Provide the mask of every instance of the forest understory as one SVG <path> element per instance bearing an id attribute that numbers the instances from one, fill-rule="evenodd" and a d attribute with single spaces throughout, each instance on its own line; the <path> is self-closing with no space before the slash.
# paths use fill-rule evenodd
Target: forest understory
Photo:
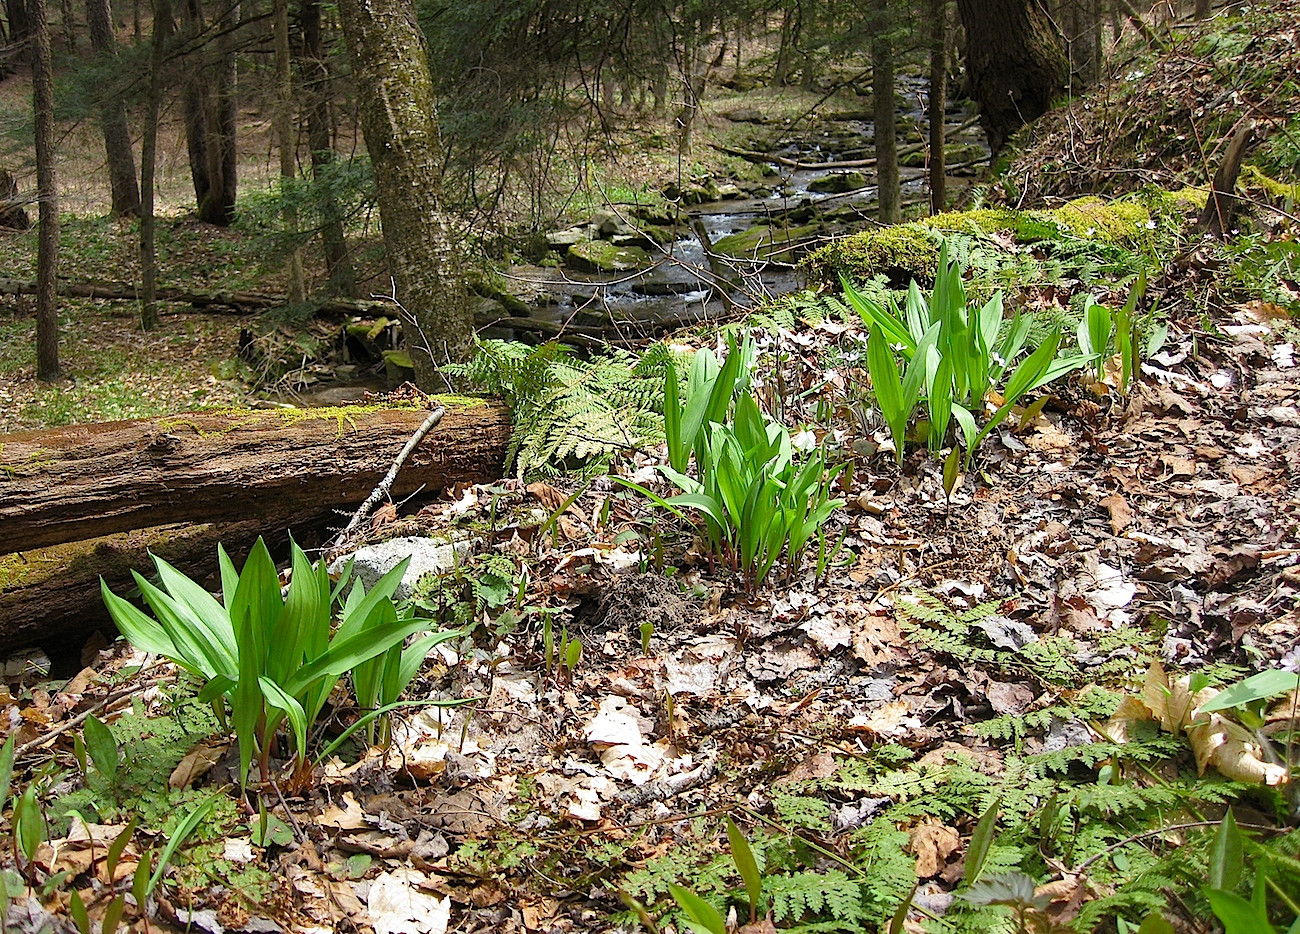
<path id="1" fill-rule="evenodd" d="M 269 553 L 247 548 L 194 580 L 223 594 L 221 605 L 162 565 L 103 595 L 131 641 L 92 636 L 52 675 L 50 646 L 10 656 L 0 697 L 10 740 L 0 755 L 0 901 L 8 931 L 566 932 L 1255 932 L 1300 930 L 1297 715 L 1300 698 L 1300 296 L 1297 5 L 1290 1 L 1131 41 L 1109 80 L 1028 126 L 992 168 L 958 168 L 954 209 L 933 216 L 916 203 L 902 225 L 869 224 L 870 204 L 815 202 L 797 167 L 733 155 L 744 151 L 807 164 L 819 144 L 852 159 L 856 102 L 834 96 L 831 117 L 803 116 L 822 94 L 730 90 L 706 101 L 699 163 L 684 173 L 641 126 L 540 238 L 503 239 L 475 285 L 482 314 L 531 337 L 525 344 L 484 326 L 462 387 L 509 403 L 515 424 L 501 478 L 381 506 L 342 542 L 303 538 L 320 570 L 268 528 Z M 29 298 L 0 294 L 0 429 L 10 432 L 198 409 L 314 403 L 346 433 L 351 403 L 438 406 L 440 398 L 384 385 L 403 374 L 386 318 L 378 220 L 361 213 L 350 230 L 363 294 L 382 297 L 360 316 L 166 306 L 159 330 L 141 332 L 137 303 L 68 298 L 61 308 L 67 380 L 37 384 Z M 605 287 L 625 271 L 580 271 L 567 238 L 622 247 L 693 186 L 720 208 L 704 240 L 751 236 L 732 257 L 745 299 L 724 308 L 696 299 L 704 324 L 631 322 Z M 290 671 L 225 669 L 174 633 L 254 600 L 278 640 L 297 616 L 383 630 L 390 650 L 303 686 Z M 194 291 L 285 293 L 273 229 L 281 202 L 268 196 L 231 229 L 200 225 L 179 212 L 162 219 L 166 283 Z M 62 224 L 73 279 L 130 282 L 138 269 L 132 225 L 73 213 Z M 347 555 L 387 541 L 423 538 L 455 556 L 420 580 L 376 573 L 359 592 L 336 582 Z M 1210 179 L 1244 121 L 1256 127 L 1220 238 L 1203 232 Z M 34 277 L 34 234 L 0 232 L 14 282 Z M 21 584 L 35 561 L 0 555 L 0 594 Z M 768 198 L 769 224 L 717 221 Z M 548 342 L 513 302 L 543 311 L 562 339 Z M 42 464 L 6 460 L 0 434 L 0 481 Z M 145 600 L 163 629 L 110 593 Z M 694 280 L 656 280 L 675 300 Z"/>

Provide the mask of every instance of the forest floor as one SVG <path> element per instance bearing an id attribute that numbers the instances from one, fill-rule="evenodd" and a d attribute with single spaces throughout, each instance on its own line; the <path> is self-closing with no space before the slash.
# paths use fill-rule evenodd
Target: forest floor
<path id="1" fill-rule="evenodd" d="M 253 796 L 234 793 L 238 757 L 184 676 L 122 643 L 87 645 L 80 674 L 63 683 L 7 671 L 9 725 L 21 749 L 15 773 L 41 789 L 46 823 L 10 827 L 16 861 L 3 868 L 11 931 L 77 930 L 77 903 L 108 927 L 116 892 L 131 892 L 195 808 L 207 809 L 150 900 L 155 915 L 145 925 L 133 899 L 125 916 L 136 929 L 221 931 L 530 932 L 691 929 L 669 885 L 685 885 L 729 915 L 730 930 L 1133 931 L 1154 911 L 1179 931 L 1215 931 L 1203 887 L 1258 889 L 1281 930 L 1300 916 L 1300 838 L 1288 761 L 1296 692 L 1249 725 L 1192 731 L 1173 700 L 1262 671 L 1295 665 L 1300 632 L 1300 391 L 1292 266 L 1243 278 L 1234 256 L 1184 233 L 1150 285 L 1170 330 L 1128 393 L 1106 380 L 1073 379 L 992 436 L 946 495 L 943 464 L 918 448 L 897 465 L 863 386 L 865 327 L 851 315 L 816 314 L 757 328 L 756 392 L 851 460 L 835 491 L 847 501 L 828 521 L 825 552 L 756 590 L 707 558 L 695 536 L 610 479 L 501 482 L 452 491 L 404 520 L 385 512 L 370 535 L 429 533 L 474 539 L 472 556 L 419 599 L 470 634 L 437 647 L 413 694 L 474 702 L 400 717 L 391 748 L 347 746 L 296 793 L 265 782 Z M 94 352 L 69 341 L 70 358 L 90 382 L 102 355 L 124 399 L 155 393 L 121 415 L 236 397 L 234 374 L 220 369 L 240 326 L 227 316 L 175 315 L 146 345 L 124 313 L 88 312 L 75 318 Z M 54 401 L 0 385 L 6 428 L 60 422 Z M 1059 277 L 1016 291 L 1017 307 L 1064 311 L 1083 282 Z M 1263 210 L 1270 226 L 1252 234 L 1256 257 L 1295 240 L 1294 220 Z M 192 254 L 217 274 L 225 236 L 196 232 Z M 34 841 L 30 875 L 48 883 L 35 899 L 15 871 L 21 837 Z M 81 737 L 86 710 L 111 723 L 113 753 Z M 751 919 L 743 854 L 756 853 L 763 910 Z M 648 483 L 657 449 L 621 459 L 616 471 Z M 682 349 L 726 347 L 719 334 L 700 330 L 676 336 Z M 1229 803 L 1246 842 L 1222 830 Z M 189 374 L 167 389 L 159 368 Z"/>

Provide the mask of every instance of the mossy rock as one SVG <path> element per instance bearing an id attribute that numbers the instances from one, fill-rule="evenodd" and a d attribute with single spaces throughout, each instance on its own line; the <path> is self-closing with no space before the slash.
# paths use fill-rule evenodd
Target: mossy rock
<path id="1" fill-rule="evenodd" d="M 721 238 L 713 244 L 714 252 L 727 256 L 748 259 L 787 259 L 791 257 L 799 242 L 816 234 L 821 228 L 817 223 L 791 228 L 775 228 L 765 225 L 759 225 L 744 231 Z"/>
<path id="2" fill-rule="evenodd" d="M 651 264 L 650 256 L 645 249 L 630 245 L 621 246 L 607 241 L 587 241 L 570 246 L 566 254 L 567 265 L 579 271 L 594 273 L 612 273 L 634 271 L 648 268 Z"/>
<path id="3" fill-rule="evenodd" d="M 1106 202 L 1094 195 L 1073 200 L 1049 213 L 1071 235 L 1085 239 L 1096 239 L 1128 246 L 1136 245 L 1143 240 L 1152 221 L 1150 212 L 1142 204 L 1129 200 Z"/>
<path id="4" fill-rule="evenodd" d="M 867 187 L 867 179 L 863 173 L 856 171 L 836 172 L 812 180 L 808 186 L 808 190 L 812 192 L 831 194 L 841 194 Z"/>
<path id="5" fill-rule="evenodd" d="M 939 248 L 936 238 L 920 225 L 908 224 L 866 231 L 841 238 L 813 252 L 801 262 L 801 267 L 812 281 L 825 283 L 838 287 L 841 274 L 854 281 L 866 281 L 878 275 L 886 276 L 894 287 L 905 288 L 913 278 L 922 284 L 932 283 L 936 276 Z"/>
<path id="6" fill-rule="evenodd" d="M 383 354 L 386 381 L 389 388 L 395 388 L 405 382 L 415 382 L 415 370 L 409 352 L 405 350 L 385 350 Z"/>

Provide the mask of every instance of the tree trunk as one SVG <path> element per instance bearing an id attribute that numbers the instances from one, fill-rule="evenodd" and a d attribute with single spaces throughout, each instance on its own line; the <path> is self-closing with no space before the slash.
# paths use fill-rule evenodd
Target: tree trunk
<path id="1" fill-rule="evenodd" d="M 932 214 L 942 213 L 946 205 L 946 114 L 947 89 L 948 0 L 930 0 L 931 31 L 930 40 L 930 81 L 928 107 L 930 159 L 929 163 L 930 205 Z"/>
<path id="2" fill-rule="evenodd" d="M 141 200 L 125 106 L 119 93 L 116 87 L 106 90 L 99 107 L 101 125 L 103 130 L 112 197 L 112 213 L 119 217 L 137 216 L 140 212 Z M 110 0 L 86 0 L 87 19 L 92 47 L 98 57 L 106 62 L 117 57 L 117 42 L 113 25 Z"/>
<path id="3" fill-rule="evenodd" d="M 151 526 L 181 522 L 238 522 L 248 517 L 354 507 L 364 500 L 428 412 L 415 409 L 380 409 L 360 406 L 342 409 L 257 410 L 183 413 L 173 416 L 0 435 L 0 524 L 5 530 L 0 553 L 21 551 Z M 402 469 L 391 492 L 394 498 L 500 477 L 510 430 L 509 414 L 503 406 L 486 404 L 449 409 L 435 432 L 425 439 Z"/>
<path id="4" fill-rule="evenodd" d="M 204 103 L 205 131 L 207 146 L 207 174 L 210 188 L 198 207 L 198 220 L 218 226 L 227 226 L 234 221 L 237 186 L 237 139 L 235 31 L 238 25 L 240 5 L 234 0 L 221 0 L 222 12 L 213 22 L 218 34 L 214 41 L 213 61 L 206 75 L 209 90 Z"/>
<path id="5" fill-rule="evenodd" d="M 277 93 L 275 126 L 279 152 L 282 195 L 286 200 L 284 219 L 287 235 L 296 240 L 287 263 L 288 294 L 290 304 L 297 305 L 305 303 L 306 295 L 305 276 L 300 247 L 296 245 L 298 230 L 298 211 L 292 204 L 293 193 L 291 187 L 297 178 L 297 139 L 294 123 L 294 104 L 289 31 L 288 0 L 274 0 L 273 30 Z"/>
<path id="6" fill-rule="evenodd" d="M 328 167 L 334 160 L 332 91 L 332 81 L 325 54 L 322 38 L 320 4 L 315 0 L 305 0 L 300 13 L 304 52 L 301 69 L 309 101 L 306 115 L 313 179 L 317 186 L 320 200 L 320 231 L 327 272 L 332 293 L 347 297 L 356 297 L 357 291 L 355 275 L 346 245 L 342 211 L 327 183 Z"/>
<path id="7" fill-rule="evenodd" d="M 204 69 L 188 61 L 183 97 L 183 105 L 188 158 L 197 206 L 207 202 L 212 185 L 209 172 L 209 144 L 206 118 Z M 182 0 L 181 15 L 186 46 L 193 48 L 199 45 L 199 38 L 205 29 L 205 21 L 199 0 Z M 203 53 L 193 50 L 189 55 L 197 60 Z"/>
<path id="8" fill-rule="evenodd" d="M 411 0 L 340 0 L 339 8 L 360 101 L 361 123 L 375 176 L 386 255 L 397 298 L 403 309 L 403 330 L 421 388 L 437 388 L 443 381 L 435 367 L 465 358 L 472 345 L 473 322 L 456 248 L 441 204 L 442 144 L 435 116 L 435 100 L 424 41 Z"/>
<path id="9" fill-rule="evenodd" d="M 161 72 L 163 65 L 165 45 L 170 37 L 172 18 L 169 0 L 155 0 L 153 20 L 146 119 L 142 144 L 141 189 L 141 234 L 140 249 L 142 274 L 141 325 L 144 330 L 151 330 L 158 325 L 157 296 L 157 278 L 155 184 L 157 138 L 161 104 Z"/>
<path id="10" fill-rule="evenodd" d="M 1060 33 L 1038 0 L 958 0 L 958 7 L 966 33 L 966 61 L 972 96 L 980 106 L 981 120 L 993 152 L 997 153 L 1017 129 L 1045 113 L 1054 101 L 1066 91 L 1069 75 L 1069 63 Z"/>
<path id="11" fill-rule="evenodd" d="M 878 216 L 881 223 L 896 224 L 901 222 L 901 193 L 897 149 L 897 132 L 894 94 L 895 90 L 893 40 L 889 33 L 891 23 L 888 0 L 875 0 L 877 18 L 872 46 L 874 126 L 879 211 Z"/>
<path id="12" fill-rule="evenodd" d="M 57 290 L 59 231 L 58 197 L 54 142 L 54 105 L 50 34 L 45 0 L 28 0 L 27 8 L 32 29 L 31 47 L 35 148 L 39 202 L 39 220 L 36 313 L 37 343 L 37 378 L 50 381 L 60 378 Z"/>

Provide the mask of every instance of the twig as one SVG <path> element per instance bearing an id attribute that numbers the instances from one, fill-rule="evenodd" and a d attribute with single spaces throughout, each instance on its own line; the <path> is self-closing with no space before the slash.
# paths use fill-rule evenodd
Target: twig
<path id="1" fill-rule="evenodd" d="M 429 415 L 407 442 L 397 456 L 388 472 L 353 516 L 348 524 L 331 543 L 332 547 L 341 545 L 365 519 L 375 507 L 389 492 L 401 468 L 419 443 L 443 418 L 446 409 L 439 405 Z"/>
<path id="2" fill-rule="evenodd" d="M 138 685 L 127 689 L 110 694 L 101 701 L 75 717 L 44 733 L 36 739 L 17 747 L 14 752 L 15 759 L 39 747 L 47 744 L 56 737 L 79 725 L 91 716 L 119 700 L 126 698 L 139 691 L 142 685 Z"/>

